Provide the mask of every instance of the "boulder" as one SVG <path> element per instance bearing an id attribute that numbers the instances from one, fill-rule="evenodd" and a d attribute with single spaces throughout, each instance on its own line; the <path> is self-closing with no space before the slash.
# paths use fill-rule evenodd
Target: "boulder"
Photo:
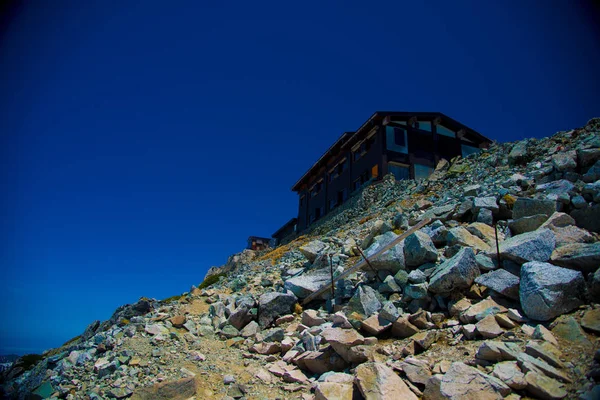
<path id="1" fill-rule="evenodd" d="M 351 358 L 350 349 L 355 346 L 364 344 L 365 338 L 353 329 L 331 328 L 326 328 L 320 335 L 329 343 L 336 353 L 340 355 L 346 362 L 351 362 Z"/>
<path id="2" fill-rule="evenodd" d="M 308 327 L 311 327 L 318 326 L 326 322 L 325 319 L 321 318 L 316 310 L 308 309 L 304 311 L 303 312 L 301 318 L 302 324 Z"/>
<path id="3" fill-rule="evenodd" d="M 298 249 L 311 263 L 315 261 L 318 255 L 327 248 L 327 245 L 323 242 L 319 240 L 315 240 L 298 248 Z"/>
<path id="4" fill-rule="evenodd" d="M 548 218 L 548 216 L 544 214 L 538 214 L 536 215 L 524 217 L 510 221 L 508 225 L 511 231 L 514 235 L 518 235 L 524 233 L 533 231 L 537 229 L 544 224 L 544 223 Z"/>
<path id="5" fill-rule="evenodd" d="M 130 399 L 133 400 L 183 400 L 188 399 L 196 394 L 196 382 L 194 377 L 188 377 L 190 378 L 185 378 L 175 381 L 158 383 L 148 387 L 137 387 Z"/>
<path id="6" fill-rule="evenodd" d="M 492 375 L 505 383 L 511 388 L 515 390 L 520 390 L 524 389 L 527 385 L 525 378 L 525 375 L 519 368 L 516 361 L 504 361 L 495 365 L 493 370 Z"/>
<path id="7" fill-rule="evenodd" d="M 556 211 L 556 202 L 552 200 L 547 200 L 526 198 L 520 197 L 516 201 L 513 207 L 513 219 L 517 220 L 524 217 L 530 217 L 536 215 L 543 214 L 549 217 Z"/>
<path id="8" fill-rule="evenodd" d="M 541 321 L 546 321 L 577 308 L 582 302 L 579 298 L 584 293 L 585 283 L 581 272 L 558 267 L 548 263 L 533 261 L 522 265 L 519 295 L 522 309 L 529 318 Z"/>
<path id="9" fill-rule="evenodd" d="M 349 312 L 356 312 L 365 317 L 368 317 L 377 312 L 382 308 L 382 296 L 369 286 L 361 285 L 358 288 L 348 304 Z"/>
<path id="10" fill-rule="evenodd" d="M 456 290 L 468 289 L 472 284 L 475 279 L 480 273 L 473 250 L 468 247 L 464 247 L 455 256 L 447 260 L 438 266 L 430 278 L 429 291 L 441 294 L 449 293 Z"/>
<path id="11" fill-rule="evenodd" d="M 555 238 L 553 232 L 547 228 L 514 236 L 502 242 L 499 247 L 501 257 L 521 264 L 530 261 L 547 261 L 550 257 L 555 247 Z M 496 251 L 491 251 L 490 255 L 494 256 Z"/>
<path id="12" fill-rule="evenodd" d="M 378 270 L 387 270 L 395 273 L 405 268 L 404 247 L 404 241 L 400 242 L 390 249 L 375 257 L 372 256 L 375 254 L 398 237 L 394 232 L 386 232 L 385 234 L 375 237 L 374 241 L 364 252 L 373 267 Z"/>
<path id="13" fill-rule="evenodd" d="M 473 201 L 472 212 L 475 216 L 482 209 L 486 209 L 491 211 L 494 213 L 498 212 L 499 208 L 495 197 L 476 197 Z"/>
<path id="14" fill-rule="evenodd" d="M 557 400 L 566 397 L 568 393 L 560 383 L 555 380 L 544 375 L 530 370 L 525 376 L 525 380 L 527 385 L 526 390 L 528 393 L 538 398 L 546 400 Z"/>
<path id="15" fill-rule="evenodd" d="M 293 308 L 297 301 L 296 296 L 292 293 L 269 292 L 260 296 L 259 301 L 258 322 L 261 327 L 268 327 L 278 316 L 289 314 L 292 312 Z"/>
<path id="16" fill-rule="evenodd" d="M 450 247 L 457 244 L 466 247 L 471 247 L 476 249 L 480 251 L 489 251 L 490 247 L 488 244 L 478 237 L 470 233 L 468 230 L 461 226 L 453 228 L 449 230 L 447 237 L 447 242 Z"/>
<path id="17" fill-rule="evenodd" d="M 493 271 L 483 274 L 476 278 L 475 282 L 507 297 L 515 300 L 519 300 L 519 286 L 520 278 L 503 269 L 498 269 Z"/>
<path id="18" fill-rule="evenodd" d="M 316 271 L 291 278 L 284 282 L 284 288 L 292 292 L 297 297 L 302 299 L 307 297 L 325 285 L 331 282 L 331 277 L 329 269 L 321 269 Z"/>
<path id="19" fill-rule="evenodd" d="M 412 357 L 407 357 L 399 365 L 402 370 L 410 382 L 419 385 L 425 386 L 427 382 L 432 375 L 430 367 L 426 361 Z"/>
<path id="20" fill-rule="evenodd" d="M 476 326 L 477 330 L 482 337 L 487 338 L 495 338 L 505 332 L 499 325 L 496 320 L 496 318 L 492 315 L 488 315 L 478 322 L 477 322 Z"/>
<path id="21" fill-rule="evenodd" d="M 581 326 L 585 329 L 595 333 L 596 334 L 600 334 L 600 309 L 596 308 L 598 309 L 593 309 L 586 311 L 581 321 Z"/>
<path id="22" fill-rule="evenodd" d="M 438 256 L 437 251 L 430 237 L 425 232 L 417 231 L 406 238 L 404 242 L 404 256 L 406 265 L 412 267 L 416 267 L 429 262 L 435 262 Z"/>
<path id="23" fill-rule="evenodd" d="M 365 400 L 396 400 L 400 399 L 407 400 L 418 400 L 417 396 L 413 393 L 403 380 L 389 367 L 382 363 L 376 362 L 362 363 L 356 368 L 355 377 L 355 382 Z"/>
<path id="24" fill-rule="evenodd" d="M 555 249 L 551 255 L 550 260 L 552 264 L 567 268 L 581 271 L 585 273 L 594 272 L 600 265 L 600 242 L 587 244 L 585 243 L 575 243 L 566 245 Z"/>
<path id="25" fill-rule="evenodd" d="M 592 232 L 600 233 L 600 204 L 594 204 L 593 206 L 585 208 L 580 209 L 576 209 L 570 212 L 570 216 L 574 218 L 578 227 L 585 229 Z"/>
<path id="26" fill-rule="evenodd" d="M 423 393 L 423 400 L 436 400 L 440 399 L 457 400 L 462 399 L 475 400 L 502 399 L 506 396 L 511 393 L 511 389 L 498 378 L 485 374 L 480 371 L 461 362 L 453 362 L 446 374 L 442 376 L 435 375 L 429 380 Z"/>
<path id="27" fill-rule="evenodd" d="M 497 303 L 490 297 L 485 299 L 468 307 L 467 309 L 461 312 L 459 316 L 460 320 L 466 323 L 474 322 L 479 321 L 489 315 L 494 315 L 498 313 L 502 313 L 507 311 L 507 309 L 501 305 Z"/>
<path id="28" fill-rule="evenodd" d="M 524 141 L 520 141 L 515 144 L 512 148 L 508 155 L 508 161 L 510 165 L 516 165 L 525 164 L 531 157 L 528 151 L 528 143 L 525 139 Z"/>
<path id="29" fill-rule="evenodd" d="M 573 171 L 577 166 L 576 158 L 577 158 L 576 152 L 574 151 L 563 152 L 556 154 L 552 156 L 552 163 L 555 169 L 560 172 L 569 171 Z"/>
<path id="30" fill-rule="evenodd" d="M 228 323 L 237 329 L 240 330 L 245 327 L 248 323 L 254 319 L 254 315 L 250 312 L 250 308 L 245 306 L 241 306 L 243 307 L 238 307 L 235 311 L 231 313 L 228 319 Z"/>
<path id="31" fill-rule="evenodd" d="M 402 316 L 392 323 L 392 330 L 391 332 L 394 337 L 404 338 L 409 337 L 419 332 L 419 328 L 418 328 L 411 323 L 407 317 Z"/>

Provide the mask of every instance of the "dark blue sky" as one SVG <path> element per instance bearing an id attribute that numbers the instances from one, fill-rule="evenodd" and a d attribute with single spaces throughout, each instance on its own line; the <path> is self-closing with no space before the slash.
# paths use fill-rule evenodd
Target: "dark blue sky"
<path id="1" fill-rule="evenodd" d="M 269 236 L 297 212 L 297 198 L 289 188 L 343 131 L 357 129 L 375 110 L 440 111 L 498 141 L 511 141 L 580 126 L 593 116 L 600 116 L 600 37 L 591 2 L 542 1 L 306 2 L 178 2 L 132 1 L 100 1 L 14 2 L 4 8 L 0 23 L 1 244 L 0 315 L 0 353 L 43 351 L 77 335 L 94 319 L 107 319 L 118 305 L 134 302 L 141 296 L 166 298 L 199 283 L 210 266 L 223 264 L 229 255 L 243 249 L 248 235 Z"/>

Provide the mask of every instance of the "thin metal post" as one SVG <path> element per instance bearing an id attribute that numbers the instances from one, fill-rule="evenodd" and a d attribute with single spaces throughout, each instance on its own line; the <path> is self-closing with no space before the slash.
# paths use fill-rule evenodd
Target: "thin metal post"
<path id="1" fill-rule="evenodd" d="M 329 256 L 330 273 L 331 281 L 331 298 L 333 302 L 333 300 L 335 296 L 334 275 L 333 274 L 333 265 L 332 260 L 333 254 L 330 253 Z"/>
<path id="2" fill-rule="evenodd" d="M 383 283 L 383 281 L 379 276 L 376 269 L 374 268 L 366 256 L 360 248 L 359 246 L 355 246 L 355 247 L 361 255 L 369 267 L 375 274 L 375 275 L 380 282 Z"/>
<path id="3" fill-rule="evenodd" d="M 500 257 L 499 247 L 498 234 L 497 221 L 495 224 L 494 222 L 495 234 L 495 240 L 496 244 L 497 256 L 498 266 L 501 268 L 503 268 L 502 261 Z"/>

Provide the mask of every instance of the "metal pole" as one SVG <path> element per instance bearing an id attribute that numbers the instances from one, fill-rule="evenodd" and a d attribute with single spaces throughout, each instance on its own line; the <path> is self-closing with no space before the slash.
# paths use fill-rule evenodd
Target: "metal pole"
<path id="1" fill-rule="evenodd" d="M 503 268 L 502 261 L 500 257 L 499 247 L 498 234 L 497 223 L 494 223 L 495 233 L 495 238 L 497 254 L 498 266 L 501 268 Z"/>
<path id="2" fill-rule="evenodd" d="M 376 269 L 374 268 L 366 256 L 360 248 L 359 246 L 355 246 L 355 247 L 361 255 L 369 267 L 375 274 L 376 278 L 382 283 L 383 283 L 382 279 L 379 276 Z"/>
<path id="3" fill-rule="evenodd" d="M 334 277 L 333 272 L 332 260 L 333 254 L 330 253 L 329 256 L 330 273 L 331 281 L 331 298 L 333 302 L 333 300 L 335 296 Z"/>

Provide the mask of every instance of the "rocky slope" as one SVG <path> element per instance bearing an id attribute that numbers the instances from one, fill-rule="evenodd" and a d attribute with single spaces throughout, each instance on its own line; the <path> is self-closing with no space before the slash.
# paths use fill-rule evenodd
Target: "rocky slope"
<path id="1" fill-rule="evenodd" d="M 264 252 L 245 251 L 230 258 L 226 266 L 212 269 L 200 287 L 169 300 L 143 299 L 117 309 L 109 321 L 92 323 L 81 336 L 37 358 L 20 359 L 2 377 L 5 398 L 134 399 L 244 398 L 249 399 L 403 399 L 600 398 L 600 306 L 600 119 L 591 120 L 585 127 L 542 139 L 494 145 L 483 153 L 440 163 L 432 176 L 423 182 L 395 181 L 390 177 L 365 188 L 335 213 L 289 244 Z M 302 300 L 330 281 L 330 265 L 337 277 L 361 260 L 356 245 L 363 249 L 372 265 L 336 282 L 333 302 L 329 292 L 301 307 Z M 433 221 L 380 255 L 377 251 L 419 222 Z"/>

